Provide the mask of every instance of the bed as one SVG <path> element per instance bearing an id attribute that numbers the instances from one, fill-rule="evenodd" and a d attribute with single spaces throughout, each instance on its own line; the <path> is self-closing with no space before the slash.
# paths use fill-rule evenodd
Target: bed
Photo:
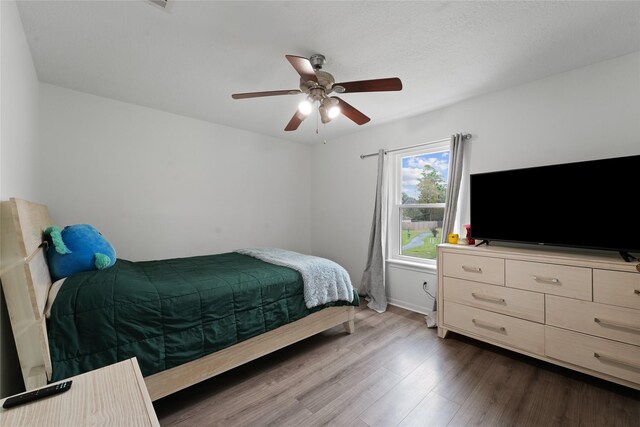
<path id="1" fill-rule="evenodd" d="M 221 343 L 211 339 L 203 348 L 191 344 L 176 357 L 159 361 L 152 357 L 143 363 L 146 384 L 153 401 L 310 336 L 342 324 L 348 334 L 354 332 L 354 306 L 357 302 L 347 305 L 325 306 L 310 310 L 300 306 L 301 298 L 293 285 L 285 286 L 271 277 L 282 277 L 287 284 L 299 279 L 299 274 L 293 270 L 278 266 L 265 267 L 262 262 L 237 253 L 231 253 L 208 257 L 197 257 L 173 261 L 172 271 L 179 277 L 186 271 L 193 271 L 192 276 L 211 274 L 206 267 L 212 260 L 226 267 L 216 273 L 220 285 L 237 279 L 230 279 L 232 273 L 243 271 L 244 277 L 262 275 L 262 283 L 268 283 L 267 288 L 260 290 L 265 305 L 282 305 L 280 312 L 274 311 L 268 322 L 241 321 L 238 325 L 248 325 L 237 339 Z M 50 337 L 54 344 L 68 327 L 75 327 L 79 315 L 70 311 L 77 302 L 71 288 L 80 285 L 84 277 L 74 278 L 75 282 L 63 287 L 73 296 L 64 302 L 58 302 L 58 295 L 52 312 L 55 322 L 47 321 L 44 314 L 50 289 L 52 285 L 42 241 L 42 231 L 52 224 L 46 206 L 14 198 L 1 204 L 2 248 L 2 283 L 25 386 L 29 390 L 43 385 L 52 380 L 77 373 L 73 369 L 91 369 L 92 358 L 78 358 L 77 366 L 60 364 L 70 358 L 56 344 L 50 349 Z M 154 264 L 159 262 L 133 263 L 119 260 L 113 271 L 105 270 L 100 280 L 108 282 L 112 276 L 145 267 L 144 276 L 172 276 L 167 271 L 167 264 Z M 109 357 L 119 359 L 144 351 L 145 339 L 135 339 L 135 334 L 148 334 L 151 341 L 155 338 L 152 332 L 135 330 L 132 337 L 133 347 L 120 346 L 117 354 L 99 358 L 98 364 L 112 363 Z M 225 329 L 226 314 L 201 324 L 217 331 Z M 174 314 L 185 313 L 185 322 L 192 322 L 194 328 L 198 329 L 197 319 L 190 319 L 185 308 L 190 305 L 188 301 L 174 310 Z M 246 297 L 245 304 L 238 304 L 241 312 L 251 317 L 251 298 Z M 221 300 L 219 306 L 224 307 L 224 294 L 215 292 L 209 304 Z M 175 294 L 188 294 L 176 279 Z M 282 298 L 269 298 L 268 293 L 282 294 Z M 144 307 L 134 301 L 133 307 Z M 90 327 L 83 333 L 90 333 Z"/>

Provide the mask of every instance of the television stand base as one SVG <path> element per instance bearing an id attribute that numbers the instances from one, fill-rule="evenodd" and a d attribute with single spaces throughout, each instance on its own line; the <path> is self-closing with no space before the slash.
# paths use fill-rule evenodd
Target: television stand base
<path id="1" fill-rule="evenodd" d="M 475 247 L 479 247 L 480 246 L 485 245 L 489 246 L 489 240 L 481 240 L 480 242 L 475 245 Z"/>
<path id="2" fill-rule="evenodd" d="M 619 253 L 623 259 L 627 262 L 632 262 L 637 260 L 639 259 L 630 254 L 626 251 L 619 251 Z"/>

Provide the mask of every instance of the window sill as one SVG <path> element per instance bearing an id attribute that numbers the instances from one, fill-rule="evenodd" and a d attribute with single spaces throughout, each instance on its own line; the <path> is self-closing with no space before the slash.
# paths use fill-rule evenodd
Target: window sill
<path id="1" fill-rule="evenodd" d="M 385 263 L 401 267 L 408 267 L 412 269 L 418 269 L 418 270 L 431 272 L 435 274 L 437 271 L 437 266 L 435 265 L 426 264 L 422 263 L 403 260 L 393 259 L 387 259 Z"/>

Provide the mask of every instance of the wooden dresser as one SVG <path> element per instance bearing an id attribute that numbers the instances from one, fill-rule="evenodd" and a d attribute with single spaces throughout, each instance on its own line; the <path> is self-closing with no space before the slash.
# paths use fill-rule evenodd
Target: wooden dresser
<path id="1" fill-rule="evenodd" d="M 640 273 L 636 269 L 636 263 L 626 263 L 615 253 L 601 255 L 496 246 L 479 247 L 445 244 L 438 246 L 438 335 L 443 339 L 449 330 L 540 359 L 640 390 Z"/>

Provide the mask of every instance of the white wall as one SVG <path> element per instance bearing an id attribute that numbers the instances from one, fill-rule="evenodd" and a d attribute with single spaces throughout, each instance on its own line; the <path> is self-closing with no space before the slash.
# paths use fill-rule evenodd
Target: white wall
<path id="1" fill-rule="evenodd" d="M 46 84 L 40 84 L 40 132 L 42 144 L 40 167 L 48 172 L 41 184 L 43 196 L 41 201 L 49 206 L 53 218 L 61 226 L 78 223 L 91 223 L 110 240 L 120 258 L 135 260 L 158 259 L 216 253 L 252 246 L 275 246 L 303 252 L 310 251 L 310 147 L 253 133 L 74 91 Z"/>
<path id="2" fill-rule="evenodd" d="M 37 174 L 35 157 L 37 153 L 38 131 L 38 82 L 29 47 L 27 43 L 22 24 L 15 2 L 3 0 L 0 4 L 1 45 L 0 86 L 0 200 L 6 200 L 12 196 L 29 199 L 37 199 L 40 193 L 36 185 Z M 22 379 L 7 312 L 3 296 L 0 296 L 0 397 L 16 393 L 23 389 Z"/>
<path id="3" fill-rule="evenodd" d="M 400 306 L 413 311 L 426 314 L 435 308 L 435 299 L 431 296 L 436 296 L 437 288 L 437 276 L 434 270 L 407 265 L 387 263 L 386 278 L 386 287 L 388 303 Z M 425 287 L 429 293 L 425 293 Z"/>
<path id="4" fill-rule="evenodd" d="M 35 158 L 37 152 L 38 130 L 38 80 L 15 1 L 2 1 L 0 5 L 1 15 L 1 98 L 0 177 L 0 194 L 3 201 L 12 196 L 27 198 L 37 196 Z"/>
<path id="5" fill-rule="evenodd" d="M 346 267 L 355 283 L 359 283 L 365 264 L 374 198 L 376 167 L 376 157 L 360 160 L 359 154 L 376 152 L 380 148 L 395 148 L 443 138 L 455 132 L 472 133 L 473 137 L 467 148 L 467 171 L 471 173 L 627 155 L 640 154 L 640 52 L 638 52 L 462 102 L 443 109 L 404 120 L 379 126 L 314 147 L 312 157 L 312 251 L 319 256 L 328 255 Z M 462 206 L 463 224 L 468 220 L 468 199 L 465 186 Z M 405 295 L 394 291 L 388 296 L 401 304 Z M 423 283 L 422 277 L 415 276 L 408 287 Z M 389 283 L 389 289 L 399 289 L 403 284 Z"/>

